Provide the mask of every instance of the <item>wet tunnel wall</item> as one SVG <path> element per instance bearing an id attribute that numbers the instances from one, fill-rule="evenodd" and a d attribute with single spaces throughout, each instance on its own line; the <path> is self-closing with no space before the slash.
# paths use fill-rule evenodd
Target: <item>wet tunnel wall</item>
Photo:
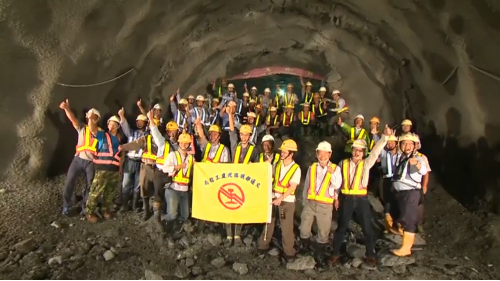
<path id="1" fill-rule="evenodd" d="M 463 1 L 429 0 L 425 1 L 361 0 L 339 1 L 190 1 L 178 2 L 154 0 L 128 1 L 61 1 L 0 0 L 0 35 L 2 39 L 0 81 L 0 130 L 2 141 L 0 169 L 4 183 L 23 182 L 59 172 L 70 161 L 76 139 L 75 133 L 58 107 L 61 100 L 68 98 L 75 113 L 81 119 L 86 108 L 95 107 L 108 116 L 124 106 L 130 116 L 137 114 L 135 102 L 138 98 L 160 100 L 166 107 L 169 94 L 180 86 L 182 94 L 203 94 L 206 85 L 215 78 L 228 74 L 228 69 L 245 69 L 245 65 L 307 65 L 328 70 L 326 81 L 330 89 L 341 89 L 354 113 L 382 117 L 383 123 L 392 123 L 409 116 L 417 125 L 433 167 L 450 193 L 468 204 L 497 201 L 500 184 L 497 173 L 499 166 L 500 115 L 498 110 L 500 82 L 495 73 L 500 73 L 498 50 L 500 46 L 500 17 L 498 1 L 481 0 Z M 113 82 L 98 86 L 75 88 L 61 86 L 56 83 L 83 85 L 109 80 L 131 69 L 136 70 Z"/>

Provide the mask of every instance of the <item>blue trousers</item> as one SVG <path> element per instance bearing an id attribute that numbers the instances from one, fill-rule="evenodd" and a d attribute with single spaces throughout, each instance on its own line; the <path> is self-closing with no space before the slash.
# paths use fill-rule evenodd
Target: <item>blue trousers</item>
<path id="1" fill-rule="evenodd" d="M 141 161 L 136 161 L 126 158 L 124 165 L 123 172 L 122 190 L 122 194 L 132 195 L 132 192 L 140 192 L 140 171 Z"/>
<path id="2" fill-rule="evenodd" d="M 167 208 L 167 214 L 166 218 L 167 222 L 175 220 L 178 216 L 179 212 L 180 207 L 180 221 L 186 221 L 189 217 L 190 212 L 189 203 L 189 195 L 190 195 L 189 191 L 179 191 L 169 188 L 165 189 L 165 197 Z"/>
<path id="3" fill-rule="evenodd" d="M 82 209 L 84 209 L 88 196 L 91 184 L 93 180 L 95 172 L 94 171 L 94 165 L 92 161 L 87 160 L 83 159 L 78 156 L 75 156 L 72 161 L 69 167 L 64 187 L 63 188 L 63 207 L 68 208 L 72 206 L 72 199 L 74 192 L 76 180 L 77 180 L 79 176 L 84 175 L 85 177 L 85 184 L 84 188 L 82 192 L 83 199 L 82 200 Z"/>

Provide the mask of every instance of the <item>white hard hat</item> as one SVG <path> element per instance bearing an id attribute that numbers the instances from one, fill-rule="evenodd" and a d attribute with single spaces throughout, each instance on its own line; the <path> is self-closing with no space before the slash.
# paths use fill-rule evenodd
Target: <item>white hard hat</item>
<path id="1" fill-rule="evenodd" d="M 200 95 L 199 94 L 196 98 L 197 101 L 205 101 L 205 100 L 204 96 Z"/>
<path id="2" fill-rule="evenodd" d="M 326 92 L 326 88 L 325 87 L 321 87 L 319 91 L 322 92 Z"/>
<path id="3" fill-rule="evenodd" d="M 194 96 L 193 95 L 189 95 L 188 98 L 189 99 L 194 99 Z"/>
<path id="4" fill-rule="evenodd" d="M 230 83 L 229 85 L 228 83 L 228 88 L 234 88 L 234 84 Z"/>
<path id="5" fill-rule="evenodd" d="M 262 142 L 269 141 L 273 141 L 273 142 L 275 141 L 272 135 L 265 135 L 264 137 L 263 135 Z"/>
<path id="6" fill-rule="evenodd" d="M 88 114 L 94 114 L 98 116 L 98 118 L 101 118 L 100 112 L 94 108 L 90 109 L 87 113 Z"/>
<path id="7" fill-rule="evenodd" d="M 148 117 L 145 115 L 141 114 L 137 116 L 136 121 L 148 121 Z"/>
<path id="8" fill-rule="evenodd" d="M 249 97 L 250 96 L 248 92 L 244 92 L 243 95 L 243 97 Z"/>
<path id="9" fill-rule="evenodd" d="M 360 114 L 358 114 L 354 119 L 354 120 L 359 118 L 363 120 L 364 122 L 364 116 Z"/>
<path id="10" fill-rule="evenodd" d="M 331 93 L 334 94 L 340 94 L 340 91 L 339 90 L 335 90 Z"/>
<path id="11" fill-rule="evenodd" d="M 212 102 L 216 102 L 219 103 L 220 102 L 218 98 L 214 98 L 213 97 Z"/>
<path id="12" fill-rule="evenodd" d="M 259 90 L 254 86 L 250 89 L 253 90 Z"/>
<path id="13" fill-rule="evenodd" d="M 247 115 L 247 117 L 251 117 L 256 118 L 256 114 L 253 112 L 248 112 Z"/>
<path id="14" fill-rule="evenodd" d="M 155 104 L 153 108 L 156 109 L 162 110 L 162 108 L 160 104 Z"/>
<path id="15" fill-rule="evenodd" d="M 321 151 L 332 152 L 331 144 L 330 143 L 326 141 L 323 141 L 319 143 L 316 149 L 316 151 Z"/>
<path id="16" fill-rule="evenodd" d="M 116 123 L 120 124 L 120 119 L 116 116 L 114 115 L 110 117 L 107 122 L 109 123 L 111 121 L 118 122 Z"/>
<path id="17" fill-rule="evenodd" d="M 312 86 L 312 83 L 308 81 L 306 84 L 306 86 Z"/>
<path id="18" fill-rule="evenodd" d="M 269 92 L 270 93 L 271 92 L 270 88 L 265 88 L 264 92 Z"/>
<path id="19" fill-rule="evenodd" d="M 361 139 L 358 139 L 353 142 L 352 147 L 363 149 L 366 149 L 367 146 L 365 140 Z"/>
<path id="20" fill-rule="evenodd" d="M 270 108 L 270 111 L 277 111 L 277 108 L 273 106 Z"/>
<path id="21" fill-rule="evenodd" d="M 181 99 L 179 102 L 179 105 L 187 105 L 188 103 L 189 102 L 185 99 Z"/>

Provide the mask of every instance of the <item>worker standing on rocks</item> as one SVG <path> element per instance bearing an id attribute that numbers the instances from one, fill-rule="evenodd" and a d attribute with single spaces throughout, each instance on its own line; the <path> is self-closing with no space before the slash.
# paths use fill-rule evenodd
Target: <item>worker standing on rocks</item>
<path id="1" fill-rule="evenodd" d="M 231 101 L 235 101 L 236 102 L 238 101 L 237 94 L 234 87 L 234 84 L 230 83 L 227 88 L 227 92 L 222 95 L 222 100 L 220 106 L 226 106 L 227 103 Z"/>
<path id="2" fill-rule="evenodd" d="M 285 106 L 284 105 L 285 110 L 286 111 L 281 114 L 280 121 L 281 126 L 279 129 L 279 135 L 282 137 L 286 136 L 287 138 L 291 138 L 294 134 L 295 125 L 296 121 L 296 117 L 294 113 L 294 105 L 290 104 L 289 104 Z"/>
<path id="3" fill-rule="evenodd" d="M 172 95 L 170 99 L 170 104 L 172 113 L 174 117 L 174 119 L 177 124 L 179 128 L 179 132 L 184 130 L 189 132 L 191 127 L 192 127 L 191 122 L 190 113 L 188 107 L 188 103 L 186 99 L 180 99 L 177 106 L 175 102 L 174 103 L 175 95 Z"/>
<path id="4" fill-rule="evenodd" d="M 86 124 L 82 124 L 71 111 L 68 98 L 59 105 L 60 108 L 64 110 L 66 115 L 78 133 L 78 141 L 76 147 L 76 153 L 69 167 L 64 187 L 63 188 L 63 215 L 69 215 L 72 203 L 72 199 L 77 178 L 84 173 L 85 176 L 85 185 L 82 192 L 82 214 L 84 214 L 84 210 L 88 195 L 94 176 L 94 165 L 93 161 L 97 148 L 97 141 L 94 137 Z M 96 123 L 98 122 L 101 116 L 99 112 L 93 108 L 86 113 L 86 118 L 91 119 Z"/>
<path id="5" fill-rule="evenodd" d="M 269 135 L 265 135 L 262 139 L 262 146 L 263 152 L 259 154 L 259 162 L 269 162 L 273 165 L 277 163 L 280 159 L 280 154 L 275 152 L 274 151 L 275 140 L 274 140 L 273 136 L 268 134 Z"/>
<path id="6" fill-rule="evenodd" d="M 315 121 L 315 116 L 310 110 L 310 104 L 308 103 L 303 103 L 302 106 L 303 106 L 303 110 L 298 113 L 298 119 L 301 125 L 300 135 L 303 136 L 307 136 L 312 135 L 312 128 L 314 127 Z"/>
<path id="7" fill-rule="evenodd" d="M 111 211 L 115 192 L 120 180 L 120 167 L 122 163 L 120 156 L 120 140 L 118 136 L 118 130 L 120 126 L 120 120 L 116 115 L 109 118 L 107 122 L 108 128 L 108 133 L 98 129 L 96 119 L 90 118 L 93 113 L 87 114 L 89 120 L 88 127 L 90 131 L 95 137 L 98 143 L 96 156 L 94 159 L 95 175 L 90 190 L 86 205 L 85 212 L 87 220 L 92 223 L 97 222 L 98 218 L 96 214 L 98 202 L 102 199 L 102 205 L 103 217 L 106 219 L 111 219 L 112 215 Z"/>
<path id="8" fill-rule="evenodd" d="M 241 164 L 255 163 L 259 162 L 259 157 L 257 149 L 254 143 L 251 142 L 251 135 L 253 131 L 251 126 L 246 124 L 242 125 L 239 129 L 240 141 L 238 144 L 238 137 L 235 128 L 235 121 L 233 115 L 229 115 L 229 123 L 230 129 L 229 133 L 230 137 L 232 161 L 234 163 L 243 163 Z M 241 234 L 242 224 L 226 224 L 226 233 L 227 235 L 226 240 L 224 243 L 226 247 L 230 247 L 233 241 L 235 246 L 239 246 L 243 245 L 240 234 Z M 234 225 L 234 234 L 232 229 Z"/>
<path id="9" fill-rule="evenodd" d="M 240 122 L 239 116 L 236 113 L 236 102 L 232 101 L 227 102 L 227 106 L 222 108 L 220 113 L 222 126 L 221 143 L 225 145 L 226 147 L 230 147 L 231 144 L 230 139 L 230 116 L 232 116 L 233 120 L 236 121 Z"/>
<path id="10" fill-rule="evenodd" d="M 394 135 L 390 135 L 387 139 L 386 147 L 381 152 L 379 156 L 380 166 L 381 164 L 382 179 L 381 194 L 380 198 L 382 202 L 384 208 L 385 222 L 385 228 L 388 233 L 393 226 L 394 218 L 398 217 L 397 207 L 396 202 L 394 197 L 394 193 L 391 189 L 392 185 L 392 180 L 394 168 L 394 164 L 396 160 L 397 152 L 398 151 L 397 144 L 398 138 Z"/>
<path id="11" fill-rule="evenodd" d="M 335 108 L 329 110 L 330 113 L 331 111 L 334 115 L 330 117 L 329 127 L 332 131 L 334 124 L 339 123 L 338 119 L 347 120 L 349 119 L 349 110 L 348 105 L 344 98 L 343 99 L 340 95 L 340 91 L 339 90 L 335 90 L 332 92 L 332 96 L 335 103 Z M 332 135 L 332 132 L 330 131 L 328 135 Z"/>
<path id="12" fill-rule="evenodd" d="M 221 128 L 217 125 L 211 125 L 208 131 L 208 141 L 204 133 L 200 131 L 199 140 L 198 144 L 203 154 L 202 161 L 200 162 L 221 163 L 229 163 L 231 159 L 230 158 L 229 150 L 227 147 L 220 143 L 221 134 L 222 132 Z M 201 127 L 201 121 L 195 121 L 196 126 Z"/>
<path id="13" fill-rule="evenodd" d="M 354 118 L 354 126 L 352 127 L 345 123 L 342 118 L 338 118 L 338 124 L 342 130 L 349 138 L 345 146 L 344 152 L 346 157 L 350 157 L 351 153 L 351 147 L 355 140 L 364 140 L 366 144 L 370 143 L 369 136 L 363 126 L 364 119 L 363 115 L 359 114 Z M 367 151 L 368 153 L 368 146 Z"/>
<path id="14" fill-rule="evenodd" d="M 307 253 L 310 248 L 312 234 L 311 230 L 315 219 L 316 221 L 318 230 L 316 239 L 315 256 L 320 267 L 326 266 L 325 255 L 325 251 L 328 245 L 329 236 L 331 228 L 334 204 L 337 210 L 339 206 L 338 200 L 338 190 L 342 183 L 342 176 L 340 168 L 336 165 L 330 162 L 332 151 L 331 144 L 325 141 L 319 143 L 316 149 L 317 163 L 313 163 L 308 169 L 304 183 L 303 192 L 303 209 L 301 214 L 300 237 L 302 244 L 302 252 Z"/>
<path id="15" fill-rule="evenodd" d="M 343 181 L 339 198 L 339 222 L 334 237 L 332 255 L 329 260 L 330 265 L 334 265 L 339 261 L 341 245 L 350 222 L 354 213 L 360 222 L 363 232 L 366 250 L 365 255 L 365 262 L 370 266 L 376 266 L 375 241 L 374 232 L 371 223 L 372 219 L 371 210 L 371 206 L 368 198 L 367 189 L 369 178 L 369 171 L 376 162 L 381 152 L 386 144 L 387 138 L 392 134 L 392 130 L 386 125 L 384 131 L 384 136 L 375 145 L 372 151 L 368 157 L 364 158 L 367 150 L 367 145 L 364 139 L 356 139 L 352 145 L 352 156 L 340 162 L 340 166 L 342 173 L 342 177 Z"/>
<path id="16" fill-rule="evenodd" d="M 249 95 L 246 91 L 245 93 L 243 93 L 242 99 L 240 99 L 236 102 L 237 104 L 237 108 L 236 113 L 239 117 L 239 118 L 244 124 L 246 121 L 246 115 L 249 111 Z"/>
<path id="17" fill-rule="evenodd" d="M 407 256 L 411 255 L 411 249 L 414 242 L 418 224 L 418 205 L 421 197 L 420 194 L 422 186 L 422 178 L 427 172 L 427 168 L 422 159 L 416 152 L 417 148 L 416 144 L 417 140 L 414 135 L 410 134 L 405 134 L 399 137 L 400 150 L 396 158 L 395 169 L 393 179 L 393 186 L 400 213 L 398 220 L 402 225 L 404 231 L 403 236 L 403 242 L 401 248 L 392 251 L 393 254 L 399 256 Z"/>
<path id="18" fill-rule="evenodd" d="M 140 194 L 140 184 L 141 186 L 140 178 L 142 158 L 142 152 L 143 154 L 142 146 L 137 146 L 138 149 L 129 151 L 126 156 L 123 169 L 122 194 L 122 205 L 119 213 L 129 212 L 129 201 L 132 194 L 132 210 L 136 212 Z M 146 129 L 148 120 L 147 116 L 142 114 L 138 115 L 136 119 L 136 129 L 131 129 L 126 119 L 124 110 L 123 108 L 119 110 L 118 114 L 120 118 L 121 127 L 128 140 L 128 143 L 134 142 L 149 135 Z M 122 145 L 122 151 L 127 151 L 126 148 L 125 150 Z"/>
<path id="19" fill-rule="evenodd" d="M 304 105 L 305 103 L 309 104 L 312 102 L 313 96 L 312 88 L 312 84 L 309 80 L 308 82 L 304 84 L 304 80 L 303 77 L 300 77 L 300 79 L 302 87 L 302 94 L 303 101 Z"/>
<path id="20" fill-rule="evenodd" d="M 418 215 L 419 213 L 418 225 L 417 229 L 420 234 L 424 234 L 424 230 L 423 226 L 424 220 L 424 210 L 425 194 L 426 196 L 428 190 L 428 186 L 431 169 L 427 156 L 419 152 L 417 152 L 417 156 L 421 157 L 422 160 L 427 169 L 427 173 L 423 176 L 422 181 L 421 195 L 418 207 Z M 421 149 L 421 144 L 419 136 L 415 134 L 415 144 L 417 147 L 417 151 Z"/>
<path id="21" fill-rule="evenodd" d="M 311 110 L 315 117 L 316 123 L 316 129 L 314 133 L 319 135 L 322 136 L 324 135 L 324 131 L 327 131 L 327 123 L 328 119 L 327 114 L 327 103 L 320 100 L 320 95 L 316 92 L 313 97 L 313 100 L 311 104 Z M 322 89 L 324 88 L 323 86 Z"/>
<path id="22" fill-rule="evenodd" d="M 266 122 L 265 123 L 267 127 L 266 130 L 267 134 L 271 135 L 275 137 L 279 135 L 280 121 L 279 117 L 277 113 L 277 108 L 273 106 L 269 109 L 269 113 L 266 118 Z"/>
<path id="23" fill-rule="evenodd" d="M 258 126 L 254 123 L 256 119 L 256 114 L 253 112 L 248 112 L 247 115 L 247 124 L 244 125 L 251 127 L 251 133 L 250 137 L 249 142 L 253 144 L 257 144 L 258 136 L 267 129 L 265 125 Z M 234 124 L 235 128 L 236 128 L 241 131 L 242 124 L 235 120 Z"/>
<path id="24" fill-rule="evenodd" d="M 278 215 L 280 222 L 282 235 L 283 255 L 284 260 L 292 263 L 296 255 L 294 247 L 295 235 L 294 230 L 295 194 L 296 187 L 300 184 L 301 176 L 301 170 L 298 164 L 294 162 L 293 157 L 298 150 L 296 142 L 290 138 L 282 142 L 281 149 L 280 160 L 273 168 L 274 179 L 273 184 L 273 215 L 270 223 L 265 226 L 264 230 L 259 239 L 258 246 L 259 252 L 266 252 L 268 249 L 273 236 L 276 219 Z"/>

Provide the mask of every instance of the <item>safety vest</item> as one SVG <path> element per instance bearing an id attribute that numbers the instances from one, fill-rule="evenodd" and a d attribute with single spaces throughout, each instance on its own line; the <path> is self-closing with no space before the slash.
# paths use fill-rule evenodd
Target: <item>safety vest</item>
<path id="1" fill-rule="evenodd" d="M 304 102 L 307 103 L 311 103 L 313 99 L 313 94 L 308 92 L 307 93 L 306 91 L 305 96 Z"/>
<path id="2" fill-rule="evenodd" d="M 150 135 L 149 134 L 146 138 L 146 149 L 143 153 L 142 155 L 142 159 L 156 161 L 157 157 L 157 155 L 153 153 L 152 152 L 152 136 Z"/>
<path id="3" fill-rule="evenodd" d="M 293 121 L 293 115 L 294 115 L 293 113 L 289 116 L 288 121 L 288 125 L 286 121 L 287 121 L 286 117 L 287 117 L 286 113 L 282 113 L 283 126 L 286 127 L 290 126 Z"/>
<path id="4" fill-rule="evenodd" d="M 86 151 L 92 153 L 96 153 L 97 147 L 97 141 L 92 135 L 87 125 L 85 128 L 84 134 L 80 135 L 76 147 L 76 154 Z"/>
<path id="5" fill-rule="evenodd" d="M 354 127 L 351 127 L 350 134 L 350 140 L 347 142 L 350 143 L 354 142 L 354 140 L 359 139 L 357 140 L 363 139 L 366 132 L 364 128 L 362 128 L 360 132 L 356 138 L 356 131 Z"/>
<path id="6" fill-rule="evenodd" d="M 351 183 L 350 176 L 350 159 L 344 159 L 342 165 L 342 170 L 343 182 L 341 192 L 345 195 L 367 195 L 367 191 L 366 187 L 363 187 L 362 184 L 363 172 L 365 163 L 363 159 L 357 164 L 353 178 Z"/>
<path id="7" fill-rule="evenodd" d="M 274 164 L 278 162 L 280 157 L 280 154 L 276 153 L 274 153 L 274 158 L 271 164 Z M 260 153 L 259 158 L 259 162 L 266 162 L 267 160 L 268 159 L 264 159 L 265 154 L 264 153 Z"/>
<path id="8" fill-rule="evenodd" d="M 110 134 L 107 132 L 105 133 L 107 144 L 108 149 L 101 150 L 96 153 L 96 158 L 92 161 L 96 164 L 105 165 L 109 165 L 120 166 L 120 150 L 119 150 L 115 152 L 113 146 L 113 145 Z"/>
<path id="9" fill-rule="evenodd" d="M 198 108 L 194 108 L 195 116 L 197 117 L 194 119 L 200 118 L 202 122 L 203 125 L 206 120 L 206 112 L 204 108 L 199 109 L 201 110 L 201 117 L 199 111 L 198 112 Z"/>
<path id="10" fill-rule="evenodd" d="M 369 154 L 373 148 L 375 144 L 374 138 L 372 137 L 370 141 L 370 145 L 369 146 L 368 151 L 367 153 Z"/>
<path id="11" fill-rule="evenodd" d="M 275 116 L 272 123 L 271 122 L 271 117 L 269 114 L 267 117 L 267 122 L 269 122 L 270 126 L 275 126 L 277 124 L 278 120 L 278 115 Z"/>
<path id="12" fill-rule="evenodd" d="M 297 163 L 294 163 L 287 173 L 285 175 L 281 180 L 279 179 L 281 170 L 281 166 L 283 165 L 282 161 L 279 161 L 276 165 L 276 169 L 273 184 L 273 192 L 281 194 L 285 194 L 288 189 L 290 185 L 289 182 L 291 178 L 292 177 L 299 166 Z M 296 194 L 294 190 L 291 194 L 292 195 Z"/>
<path id="13" fill-rule="evenodd" d="M 186 115 L 179 110 L 177 110 L 177 112 L 175 120 L 179 127 L 180 132 L 184 127 L 184 123 L 185 123 L 187 118 Z M 181 119 L 182 117 L 182 121 Z"/>
<path id="14" fill-rule="evenodd" d="M 302 111 L 300 112 L 301 116 L 300 114 L 300 119 L 303 125 L 308 125 L 310 122 L 311 117 L 311 113 L 310 111 L 308 112 L 307 119 L 304 118 L 304 112 Z"/>
<path id="15" fill-rule="evenodd" d="M 214 157 L 213 158 L 209 158 L 209 153 L 211 148 L 211 144 L 209 143 L 207 143 L 202 161 L 203 162 L 219 163 L 223 152 L 224 146 L 223 144 L 219 144 L 219 146 Z"/>
<path id="16" fill-rule="evenodd" d="M 324 110 L 322 106 L 322 102 L 319 102 L 317 106 L 316 107 L 313 103 L 312 108 L 312 112 L 316 115 L 314 116 L 323 116 L 324 114 Z M 319 115 L 316 113 L 316 109 L 314 108 L 318 107 L 319 111 Z"/>
<path id="17" fill-rule="evenodd" d="M 168 155 L 170 151 L 170 144 L 167 140 L 165 143 L 164 150 L 162 156 L 156 158 L 156 164 L 163 165 L 165 162 L 165 160 Z"/>
<path id="18" fill-rule="evenodd" d="M 280 107 L 279 96 L 277 93 L 275 96 L 275 100 L 276 108 L 279 109 Z"/>
<path id="19" fill-rule="evenodd" d="M 188 160 L 188 164 L 187 171 L 184 173 L 183 169 L 181 169 L 172 177 L 172 181 L 180 185 L 188 185 L 190 181 L 190 176 L 193 162 L 193 158 L 192 155 L 187 154 Z M 175 153 L 177 162 L 177 166 L 183 163 L 180 152 L 176 151 Z"/>
<path id="20" fill-rule="evenodd" d="M 234 159 L 233 163 L 238 164 L 236 163 L 241 163 L 245 164 L 249 163 L 254 149 L 254 145 L 253 144 L 249 144 L 249 146 L 245 156 L 243 162 L 241 162 L 239 161 L 242 147 L 241 147 L 240 143 L 236 148 Z"/>
<path id="21" fill-rule="evenodd" d="M 215 112 L 212 119 L 209 123 L 211 125 L 217 124 L 216 123 L 219 117 L 219 110 L 215 109 L 214 108 L 214 112 Z"/>
<path id="22" fill-rule="evenodd" d="M 348 112 L 348 105 L 346 101 L 344 99 L 345 103 L 345 104 L 343 108 L 337 111 L 337 114 L 339 114 L 343 112 Z M 337 103 L 337 107 L 339 104 L 340 103 Z"/>
<path id="23" fill-rule="evenodd" d="M 314 163 L 311 167 L 310 174 L 310 182 L 308 194 L 307 199 L 316 201 L 322 203 L 333 204 L 334 200 L 333 196 L 330 196 L 329 189 L 331 178 L 331 174 L 327 171 L 320 185 L 319 191 L 317 191 L 317 181 L 316 183 L 317 175 L 317 171 L 318 163 Z M 329 165 L 334 169 L 336 168 L 336 164 Z"/>
<path id="24" fill-rule="evenodd" d="M 290 100 L 288 100 L 288 93 L 285 93 L 283 97 L 284 99 L 284 103 L 285 107 L 287 105 L 293 105 L 294 99 L 293 93 L 290 94 Z"/>
<path id="25" fill-rule="evenodd" d="M 259 125 L 261 114 L 256 114 L 257 116 L 255 122 L 255 126 L 259 126 L 260 124 Z"/>

